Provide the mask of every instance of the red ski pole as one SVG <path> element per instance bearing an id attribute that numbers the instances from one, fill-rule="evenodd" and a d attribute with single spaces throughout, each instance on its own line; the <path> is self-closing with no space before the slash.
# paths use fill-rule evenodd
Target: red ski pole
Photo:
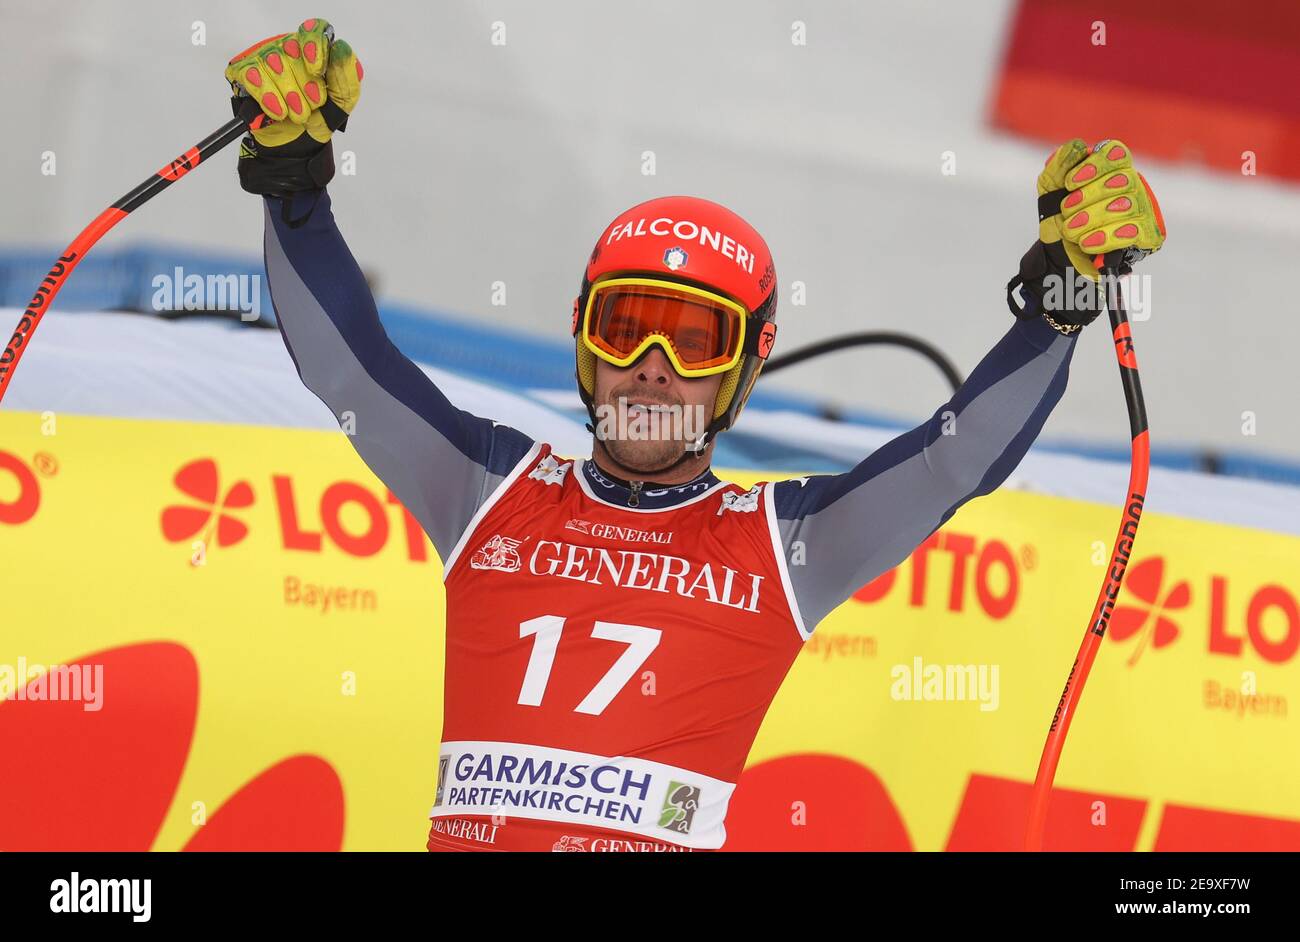
<path id="1" fill-rule="evenodd" d="M 0 357 L 0 402 L 9 387 L 18 364 L 29 345 L 33 334 L 61 288 L 76 267 L 101 237 L 134 210 L 183 177 L 201 163 L 249 130 L 261 127 L 267 120 L 254 99 L 246 96 L 240 103 L 238 115 L 170 162 L 99 214 L 72 242 L 41 281 Z"/>
<path id="2" fill-rule="evenodd" d="M 1113 280 L 1114 302 L 1107 305 L 1128 412 L 1132 442 L 1130 478 L 1125 506 L 1105 576 L 1088 626 L 1051 722 L 1032 791 L 1025 843 L 1026 851 L 1042 850 L 1048 806 L 1055 774 L 1068 730 L 1118 597 L 1129 561 L 1146 496 L 1149 471 L 1149 449 L 1148 426 L 1137 363 L 1131 336 L 1131 328 L 1118 282 Z"/>

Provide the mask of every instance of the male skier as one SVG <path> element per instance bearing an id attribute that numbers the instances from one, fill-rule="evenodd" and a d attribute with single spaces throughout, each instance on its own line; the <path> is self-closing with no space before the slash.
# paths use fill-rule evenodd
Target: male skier
<path id="1" fill-rule="evenodd" d="M 457 408 L 388 340 L 365 282 L 333 218 L 326 186 L 334 173 L 329 128 L 343 125 L 360 100 L 362 63 L 326 21 L 316 18 L 236 55 L 225 72 L 234 92 L 254 96 L 271 122 L 244 141 L 239 166 L 242 188 L 265 196 L 265 260 L 280 330 L 302 380 L 341 419 L 352 419 L 351 445 L 422 524 L 443 562 L 447 610 L 443 740 L 427 845 L 430 850 L 687 850 L 721 848 L 728 803 L 764 714 L 804 641 L 822 619 L 863 585 L 897 564 L 970 498 L 992 492 L 1019 463 L 1063 392 L 1078 331 L 1100 312 L 1097 256 L 1126 250 L 1129 263 L 1159 248 L 1165 238 L 1157 204 L 1122 143 L 1069 141 L 1052 152 L 1038 180 L 1040 237 L 1020 263 L 1021 300 L 1011 326 L 956 393 L 927 422 L 893 440 L 847 472 L 744 487 L 718 479 L 709 466 L 715 438 L 735 423 L 774 341 L 777 287 L 773 262 L 763 238 L 737 214 L 704 199 L 668 197 L 633 206 L 605 228 L 589 258 L 572 314 L 579 392 L 592 420 L 592 459 L 568 459 L 517 430 Z"/>

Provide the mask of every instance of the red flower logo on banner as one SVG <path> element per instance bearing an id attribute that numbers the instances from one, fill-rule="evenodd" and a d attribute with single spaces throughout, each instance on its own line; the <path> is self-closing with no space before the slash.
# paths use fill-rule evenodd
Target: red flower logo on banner
<path id="1" fill-rule="evenodd" d="M 1127 591 L 1146 605 L 1141 606 L 1119 605 L 1109 620 L 1108 634 L 1114 641 L 1122 641 L 1140 632 L 1139 641 L 1128 661 L 1130 667 L 1134 666 L 1148 644 L 1160 648 L 1172 643 L 1181 632 L 1174 621 L 1164 615 L 1165 610 L 1186 608 L 1190 601 L 1190 589 L 1187 581 L 1180 581 L 1161 599 L 1160 594 L 1163 583 L 1165 563 L 1163 557 L 1157 556 L 1132 567 L 1127 574 Z"/>
<path id="2" fill-rule="evenodd" d="M 196 460 L 182 467 L 174 476 L 174 483 L 180 491 L 198 502 L 201 506 L 173 505 L 164 509 L 161 518 L 162 533 L 169 542 L 184 542 L 203 532 L 202 542 L 208 546 L 231 546 L 243 539 L 248 533 L 248 528 L 243 522 L 223 512 L 229 508 L 247 508 L 254 500 L 251 486 L 245 481 L 237 481 L 219 499 L 220 487 L 217 466 L 212 458 Z"/>

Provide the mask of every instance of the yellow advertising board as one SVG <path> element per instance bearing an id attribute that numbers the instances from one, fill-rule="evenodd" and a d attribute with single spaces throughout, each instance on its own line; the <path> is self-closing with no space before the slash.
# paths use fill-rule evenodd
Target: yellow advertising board
<path id="1" fill-rule="evenodd" d="M 418 526 L 336 432 L 0 412 L 0 756 L 0 848 L 223 848 L 422 849 L 435 781 L 442 684 L 443 607 L 440 562 Z M 1028 794 L 1047 727 L 1102 578 L 1120 508 L 1002 490 L 968 505 L 903 563 L 823 620 L 773 703 L 733 802 L 728 848 L 980 849 L 1019 846 Z M 1121 598 L 1066 745 L 1049 822 L 1048 846 L 1109 849 L 1300 848 L 1300 731 L 1289 709 L 1300 693 L 1300 538 L 1147 513 Z M 748 486 L 766 475 L 719 473 Z"/>

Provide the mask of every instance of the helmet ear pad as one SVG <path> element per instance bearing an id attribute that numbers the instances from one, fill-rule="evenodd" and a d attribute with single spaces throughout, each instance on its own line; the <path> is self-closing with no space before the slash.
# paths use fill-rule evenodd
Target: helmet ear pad
<path id="1" fill-rule="evenodd" d="M 576 349 L 577 379 L 585 403 L 593 400 L 595 395 L 596 365 L 597 358 L 593 352 L 586 347 L 580 334 L 576 338 Z"/>
<path id="2" fill-rule="evenodd" d="M 727 412 L 733 400 L 746 364 L 746 358 L 742 357 L 738 363 L 724 374 L 715 401 L 714 413 L 712 417 L 715 421 Z"/>

